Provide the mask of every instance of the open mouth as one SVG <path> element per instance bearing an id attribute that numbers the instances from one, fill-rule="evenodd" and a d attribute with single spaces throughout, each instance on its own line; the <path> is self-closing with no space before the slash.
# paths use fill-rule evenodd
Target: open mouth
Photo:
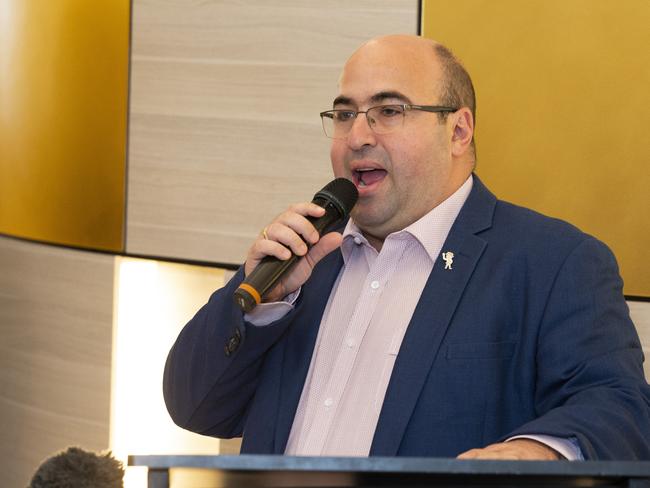
<path id="1" fill-rule="evenodd" d="M 352 173 L 354 182 L 358 188 L 364 188 L 369 187 L 379 182 L 384 179 L 387 173 L 386 170 L 374 168 L 364 169 L 354 170 Z"/>

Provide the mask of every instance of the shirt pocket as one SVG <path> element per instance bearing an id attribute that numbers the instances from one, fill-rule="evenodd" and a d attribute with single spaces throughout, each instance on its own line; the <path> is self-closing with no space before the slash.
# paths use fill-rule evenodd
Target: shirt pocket
<path id="1" fill-rule="evenodd" d="M 499 359 L 510 359 L 514 354 L 516 342 L 492 342 L 484 343 L 453 343 L 447 345 L 446 359 L 451 360 L 461 360 L 474 359 L 478 360 Z"/>

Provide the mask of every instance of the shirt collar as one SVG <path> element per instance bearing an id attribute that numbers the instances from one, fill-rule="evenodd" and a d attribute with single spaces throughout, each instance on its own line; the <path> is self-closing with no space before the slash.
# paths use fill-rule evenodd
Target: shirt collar
<path id="1" fill-rule="evenodd" d="M 434 263 L 448 235 L 455 220 L 468 197 L 473 185 L 473 178 L 471 174 L 464 183 L 449 197 L 418 220 L 402 230 L 391 234 L 385 239 L 398 238 L 404 238 L 407 234 L 415 238 L 422 246 Z M 343 241 L 341 249 L 345 262 L 351 253 L 354 245 L 370 245 L 367 240 L 353 220 L 349 219 L 343 233 Z"/>

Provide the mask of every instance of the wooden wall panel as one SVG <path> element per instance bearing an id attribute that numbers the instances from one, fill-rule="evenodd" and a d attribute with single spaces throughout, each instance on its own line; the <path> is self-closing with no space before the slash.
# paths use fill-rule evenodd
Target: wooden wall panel
<path id="1" fill-rule="evenodd" d="M 292 202 L 312 199 L 313 194 L 331 179 L 329 143 L 322 133 L 318 112 L 331 106 L 340 70 L 346 58 L 363 41 L 375 35 L 398 32 L 414 34 L 417 30 L 417 0 L 303 2 L 296 0 L 260 2 L 206 1 L 133 1 L 132 67 L 127 227 L 127 252 L 229 263 L 240 263 L 252 238 L 274 216 Z"/>
<path id="2" fill-rule="evenodd" d="M 646 376 L 646 380 L 650 380 L 650 302 L 632 301 L 628 301 L 631 316 L 639 333 L 645 356 L 644 370 Z"/>
<path id="3" fill-rule="evenodd" d="M 57 248 L 0 237 L 0 403 L 1 435 L 0 450 L 0 470 L 3 486 L 19 487 L 27 485 L 31 476 L 43 459 L 71 445 L 78 445 L 87 449 L 99 450 L 108 448 L 111 377 L 113 272 L 113 257 Z"/>

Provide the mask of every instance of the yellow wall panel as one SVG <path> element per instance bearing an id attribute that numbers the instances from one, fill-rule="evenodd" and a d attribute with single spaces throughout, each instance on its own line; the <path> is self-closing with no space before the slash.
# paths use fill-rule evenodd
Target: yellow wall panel
<path id="1" fill-rule="evenodd" d="M 473 78 L 477 94 L 477 126 L 478 174 L 499 197 L 569 221 L 607 243 L 616 254 L 625 282 L 625 294 L 650 296 L 650 146 L 647 133 L 650 124 L 650 1 L 644 0 L 461 0 L 454 2 L 423 0 L 423 35 L 447 44 L 464 62 Z"/>
<path id="2" fill-rule="evenodd" d="M 123 230 L 128 79 L 129 0 L 0 0 L 0 232 L 17 236 L 69 245 L 119 251 L 123 248 Z"/>

